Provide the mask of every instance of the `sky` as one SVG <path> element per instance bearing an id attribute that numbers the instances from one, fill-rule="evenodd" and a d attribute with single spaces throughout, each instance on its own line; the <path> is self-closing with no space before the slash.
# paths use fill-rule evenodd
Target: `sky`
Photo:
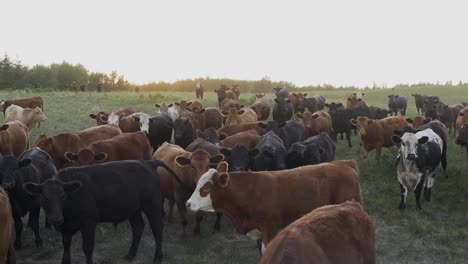
<path id="1" fill-rule="evenodd" d="M 373 84 L 391 86 L 402 83 L 461 81 L 468 82 L 468 17 L 466 13 L 468 5 L 467 1 L 395 0 L 388 1 L 374 0 L 313 1 L 197 0 L 184 1 L 172 0 L 162 1 L 46 0 L 36 1 L 9 0 L 0 2 L 0 53 L 19 59 L 26 65 L 58 63 L 64 61 L 83 64 L 88 70 L 109 73 L 114 69 L 131 81 L 140 84 L 153 81 L 175 81 L 179 79 L 203 77 L 256 80 L 268 75 L 273 81 L 289 81 L 301 86 L 307 85 L 330 84 L 338 86 L 369 86 Z"/>

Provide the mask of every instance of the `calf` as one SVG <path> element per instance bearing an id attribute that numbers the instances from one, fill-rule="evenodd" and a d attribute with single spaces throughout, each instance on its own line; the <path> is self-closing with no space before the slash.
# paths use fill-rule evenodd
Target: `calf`
<path id="1" fill-rule="evenodd" d="M 234 107 L 230 107 L 228 111 L 221 111 L 222 116 L 227 118 L 226 119 L 225 126 L 241 124 L 248 123 L 256 122 L 257 120 L 257 114 L 251 109 L 244 109 L 238 110 Z"/>
<path id="2" fill-rule="evenodd" d="M 22 246 L 21 236 L 23 228 L 23 224 L 21 218 L 26 216 L 29 213 L 28 225 L 34 232 L 36 247 L 42 247 L 42 241 L 39 230 L 39 219 L 41 206 L 39 197 L 32 196 L 23 190 L 23 184 L 30 182 L 39 183 L 51 178 L 56 172 L 56 170 L 49 155 L 36 147 L 21 154 L 19 158 L 10 155 L 0 158 L 0 168 L 2 168 L 0 175 L 0 183 L 8 192 L 10 199 L 15 226 L 15 231 L 16 237 L 14 247 L 19 250 Z"/>
<path id="3" fill-rule="evenodd" d="M 274 120 L 280 123 L 291 119 L 293 115 L 293 111 L 292 107 L 288 98 L 277 97 L 275 100 L 276 103 L 273 110 L 273 120 Z"/>
<path id="4" fill-rule="evenodd" d="M 310 112 L 315 112 L 324 109 L 325 105 L 325 99 L 323 96 L 319 95 L 314 96 L 310 98 L 305 98 L 306 94 L 305 94 L 303 98 L 299 98 L 298 111 L 298 112 L 303 113 L 304 113 L 306 107 Z"/>
<path id="5" fill-rule="evenodd" d="M 23 108 L 29 108 L 33 109 L 37 107 L 42 108 L 40 109 L 44 110 L 42 97 L 28 97 L 30 98 L 14 99 L 0 100 L 0 111 L 1 111 L 5 114 L 6 109 L 11 105 L 15 105 L 19 106 Z"/>
<path id="6" fill-rule="evenodd" d="M 199 112 L 202 108 L 203 110 L 203 103 L 198 100 L 193 100 L 190 105 L 188 105 L 187 109 L 193 112 Z"/>
<path id="7" fill-rule="evenodd" d="M 304 97 L 308 96 L 306 95 L 308 94 L 298 93 L 292 93 L 291 95 L 290 93 L 288 97 L 289 99 L 293 109 L 293 113 L 295 114 L 299 112 L 299 105 L 302 100 L 304 100 Z"/>
<path id="8" fill-rule="evenodd" d="M 421 191 L 424 186 L 424 196 L 427 201 L 430 201 L 431 191 L 434 182 L 435 172 L 440 165 L 441 161 L 443 145 L 442 139 L 431 129 L 427 129 L 414 133 L 406 133 L 392 136 L 392 140 L 397 144 L 400 144 L 400 149 L 396 161 L 397 172 L 398 180 L 400 184 L 401 196 L 399 208 L 406 209 L 406 199 L 409 189 L 412 188 L 415 196 L 417 209 L 421 209 L 420 198 Z"/>
<path id="9" fill-rule="evenodd" d="M 424 124 L 425 124 L 431 121 L 433 119 L 427 118 L 425 118 L 421 116 L 416 116 L 412 119 L 410 118 L 406 118 L 406 120 L 407 122 L 412 124 L 413 129 L 417 129 L 418 128 Z"/>
<path id="10" fill-rule="evenodd" d="M 337 205 L 322 206 L 305 215 L 288 226 L 280 232 L 276 236 L 270 243 L 262 255 L 260 264 L 281 263 L 349 263 L 355 264 L 360 263 L 372 264 L 376 263 L 375 228 L 370 217 L 363 209 L 359 203 L 347 201 L 347 202 Z"/>
<path id="11" fill-rule="evenodd" d="M 400 129 L 407 126 L 407 122 L 404 117 L 400 116 L 396 117 L 389 117 L 379 120 L 375 120 L 360 116 L 356 119 L 349 120 L 354 125 L 356 125 L 360 135 L 364 152 L 364 159 L 367 159 L 369 152 L 375 149 L 376 151 L 377 160 L 380 161 L 381 152 L 383 147 L 390 147 L 395 145 L 391 138 L 394 130 Z"/>
<path id="12" fill-rule="evenodd" d="M 103 112 L 102 111 L 95 114 L 90 114 L 89 117 L 96 120 L 97 126 L 108 124 L 108 121 L 109 113 Z M 123 116 L 124 117 L 138 112 L 135 108 L 131 107 L 126 107 L 128 108 L 123 108 L 113 112 L 117 115 L 119 116 Z"/>
<path id="13" fill-rule="evenodd" d="M 23 187 L 31 194 L 40 195 L 43 208 L 50 222 L 62 233 L 63 251 L 62 263 L 70 264 L 70 248 L 73 234 L 80 230 L 82 235 L 83 251 L 85 255 L 87 264 L 93 264 L 94 239 L 97 223 L 111 223 L 115 225 L 128 219 L 132 230 L 132 242 L 126 258 L 130 260 L 134 259 L 144 228 L 144 223 L 141 212 L 145 213 L 151 228 L 155 242 L 155 250 L 154 261 L 162 258 L 162 205 L 160 179 L 156 169 L 161 166 L 171 173 L 174 177 L 178 177 L 167 165 L 160 161 L 116 161 L 106 163 L 74 168 L 69 168 L 59 171 L 56 176 L 40 184 L 26 183 Z"/>
<path id="14" fill-rule="evenodd" d="M 15 253 L 13 249 L 11 244 L 12 230 L 12 221 L 13 223 L 10 201 L 7 193 L 0 185 L 0 221 L 3 225 L 0 225 L 0 263 L 16 263 L 16 260 L 14 258 Z"/>
<path id="15" fill-rule="evenodd" d="M 121 130 L 117 127 L 110 125 L 101 125 L 103 126 L 98 126 L 76 132 L 68 132 L 60 133 L 49 138 L 46 134 L 39 135 L 33 145 L 47 152 L 51 157 L 58 170 L 73 165 L 65 157 L 65 152 L 77 152 L 81 149 L 94 142 L 111 138 L 118 135 L 122 134 Z"/>
<path id="16" fill-rule="evenodd" d="M 407 103 L 407 99 L 406 97 L 392 94 L 393 95 L 388 95 L 389 100 L 388 103 L 389 111 L 392 116 L 393 113 L 396 117 L 398 114 L 399 111 L 401 115 L 406 115 Z"/>
<path id="17" fill-rule="evenodd" d="M 223 101 L 227 96 L 226 91 L 230 90 L 229 89 L 227 86 L 223 85 L 221 85 L 220 89 L 214 91 L 217 95 L 219 105 L 221 108 L 221 104 Z M 230 98 L 233 100 L 234 100 L 234 98 Z M 232 91 L 231 94 L 233 95 Z"/>
<path id="18" fill-rule="evenodd" d="M 249 152 L 249 154 L 253 159 L 253 164 L 252 169 L 256 171 L 271 170 L 279 170 L 286 169 L 286 162 L 287 152 L 281 139 L 272 131 L 270 131 L 260 138 L 258 139 L 256 147 Z"/>
<path id="19" fill-rule="evenodd" d="M 193 102 L 184 101 L 186 100 L 181 100 L 180 102 L 176 102 L 173 104 L 179 107 L 179 113 L 181 113 L 187 109 L 192 103 Z"/>
<path id="20" fill-rule="evenodd" d="M 328 112 L 331 113 L 336 111 L 337 110 L 341 110 L 345 109 L 342 103 L 331 102 L 329 103 L 325 103 L 325 108 L 326 106 L 328 108 Z"/>
<path id="21" fill-rule="evenodd" d="M 288 120 L 288 121 L 280 123 L 276 121 L 270 121 L 266 124 L 261 123 L 258 125 L 268 131 L 272 131 L 282 140 L 284 145 L 286 149 L 289 149 L 292 144 L 299 142 L 304 140 L 304 126 L 298 122 L 293 120 Z"/>
<path id="22" fill-rule="evenodd" d="M 418 114 L 418 116 L 421 110 L 421 114 L 424 114 L 425 109 L 424 104 L 425 106 L 425 102 L 427 98 L 427 96 L 426 95 L 416 94 L 410 94 L 415 98 L 415 102 Z"/>
<path id="23" fill-rule="evenodd" d="M 5 113 L 5 118 L 4 122 L 14 121 L 16 120 L 21 122 L 28 127 L 29 131 L 30 130 L 37 125 L 39 126 L 41 121 L 42 123 L 48 120 L 41 108 L 37 107 L 33 109 L 31 108 L 23 108 L 19 106 L 15 105 L 10 105 L 7 109 Z"/>
<path id="24" fill-rule="evenodd" d="M 155 104 L 155 108 L 159 108 L 158 113 L 167 113 L 171 118 L 174 122 L 179 116 L 179 113 L 177 108 L 175 104 L 170 104 L 163 103 L 159 104 Z"/>
<path id="25" fill-rule="evenodd" d="M 270 107 L 268 103 L 268 101 L 265 97 L 265 94 L 256 94 L 256 101 L 252 104 L 251 108 L 254 110 L 258 117 L 258 120 L 264 121 L 262 120 L 267 120 L 270 114 Z"/>
<path id="26" fill-rule="evenodd" d="M 332 133 L 332 120 L 330 114 L 322 110 L 314 113 L 307 112 L 302 115 L 297 113 L 297 117 L 303 119 L 304 125 L 304 140 L 312 136 L 320 134 L 322 132 L 328 133 L 330 136 Z"/>
<path id="27" fill-rule="evenodd" d="M 13 155 L 17 157 L 29 147 L 29 129 L 24 124 L 19 121 L 10 121 L 0 126 L 0 155 Z"/>
<path id="28" fill-rule="evenodd" d="M 81 149 L 78 153 L 66 152 L 65 156 L 67 160 L 79 166 L 90 165 L 105 162 L 123 160 L 151 160 L 152 154 L 152 150 L 148 140 L 144 132 L 136 132 L 132 133 L 121 134 L 109 139 L 96 142 L 91 144 L 86 147 Z"/>
<path id="29" fill-rule="evenodd" d="M 433 120 L 437 119 L 437 114 L 436 107 L 435 107 L 440 101 L 439 97 L 435 96 L 427 96 L 426 99 L 424 107 L 424 113 L 426 118 L 430 118 Z"/>
<path id="30" fill-rule="evenodd" d="M 456 140 L 456 144 L 460 145 L 462 148 L 464 147 L 466 151 L 467 157 L 467 161 L 468 159 L 468 123 L 462 125 L 458 132 L 458 135 Z"/>
<path id="31" fill-rule="evenodd" d="M 306 165 L 312 165 L 335 160 L 335 153 L 336 145 L 327 133 L 322 132 L 318 135 L 311 137 L 306 140 L 302 142 L 295 143 L 288 149 L 287 160 L 287 168 L 290 169 Z"/>
<path id="32" fill-rule="evenodd" d="M 441 139 L 443 144 L 442 150 L 441 163 L 443 170 L 445 171 L 447 167 L 447 155 L 448 139 L 447 130 L 444 124 L 442 123 L 438 120 L 433 120 L 421 126 L 416 130 L 415 129 L 416 132 L 421 131 L 428 129 L 430 129 L 436 133 Z M 448 177 L 447 173 L 445 177 Z"/>
<path id="33" fill-rule="evenodd" d="M 266 129 L 263 128 L 258 125 L 261 123 L 266 123 L 264 122 L 254 122 L 250 123 L 242 124 L 237 125 L 227 126 L 217 130 L 221 133 L 227 134 L 225 135 L 230 136 L 240 133 L 241 132 L 242 132 L 250 130 L 255 130 L 260 134 L 258 135 L 263 135 L 267 133 Z"/>
<path id="34" fill-rule="evenodd" d="M 346 161 L 336 161 L 314 165 L 304 166 L 289 170 L 253 172 L 238 172 L 228 173 L 228 166 L 226 162 L 220 163 L 217 168 L 208 170 L 200 179 L 194 192 L 186 204 L 188 209 L 194 211 L 214 211 L 222 213 L 230 219 L 238 233 L 248 235 L 251 239 L 262 240 L 264 245 L 268 244 L 279 231 L 295 220 L 314 209 L 324 205 L 340 203 L 353 199 L 360 202 L 361 198 L 359 182 L 359 174 L 357 163 L 351 159 Z"/>

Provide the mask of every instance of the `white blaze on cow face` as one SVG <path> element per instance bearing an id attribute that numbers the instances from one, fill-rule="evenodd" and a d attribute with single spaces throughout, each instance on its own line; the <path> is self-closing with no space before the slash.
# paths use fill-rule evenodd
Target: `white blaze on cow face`
<path id="1" fill-rule="evenodd" d="M 186 206 L 189 210 L 194 211 L 200 211 L 215 212 L 212 204 L 212 200 L 209 192 L 203 195 L 201 194 L 202 188 L 206 187 L 205 185 L 209 184 L 213 185 L 213 176 L 218 172 L 214 169 L 209 169 L 206 173 L 202 175 L 198 182 L 195 190 L 189 200 L 187 201 Z"/>
<path id="2" fill-rule="evenodd" d="M 117 127 L 119 123 L 119 119 L 120 117 L 113 112 L 109 115 L 108 119 L 108 123 L 113 125 L 117 125 Z"/>
<path id="3" fill-rule="evenodd" d="M 140 130 L 146 133 L 150 132 L 149 131 L 149 119 L 150 119 L 149 115 L 145 114 L 140 114 L 139 116 Z"/>
<path id="4" fill-rule="evenodd" d="M 406 160 L 415 160 L 418 156 L 417 157 L 418 138 L 415 134 L 411 133 L 404 133 L 404 134 L 401 138 L 400 154 L 401 154 L 403 159 Z"/>

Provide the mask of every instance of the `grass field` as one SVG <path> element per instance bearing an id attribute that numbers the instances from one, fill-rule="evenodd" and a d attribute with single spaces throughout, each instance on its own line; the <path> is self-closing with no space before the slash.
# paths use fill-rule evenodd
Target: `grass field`
<path id="1" fill-rule="evenodd" d="M 431 203 L 422 203 L 423 210 L 416 211 L 413 196 L 408 196 L 408 208 L 405 212 L 398 209 L 399 199 L 399 188 L 393 163 L 397 152 L 396 148 L 384 149 L 381 162 L 378 166 L 373 151 L 366 163 L 361 160 L 362 154 L 357 136 L 352 136 L 353 148 L 348 148 L 344 141 L 339 141 L 337 147 L 337 159 L 357 159 L 360 165 L 360 179 L 365 208 L 374 221 L 376 228 L 376 242 L 378 263 L 467 263 L 468 257 L 468 163 L 462 158 L 453 138 L 449 138 L 447 179 L 439 174 L 436 180 Z M 74 131 L 96 125 L 93 119 L 88 118 L 88 114 L 102 110 L 110 110 L 128 106 L 133 106 L 149 114 L 155 114 L 154 103 L 171 102 L 181 99 L 193 99 L 193 93 L 93 93 L 45 92 L 41 93 L 25 91 L 0 91 L 0 98 L 14 98 L 41 95 L 45 102 L 45 112 L 49 120 L 31 133 L 31 142 L 41 133 L 53 134 L 64 131 Z M 230 223 L 223 219 L 222 232 L 213 234 L 214 217 L 210 215 L 202 224 L 202 234 L 196 237 L 190 234 L 185 238 L 180 237 L 180 225 L 177 221 L 173 223 L 167 223 L 164 228 L 163 247 L 164 263 L 258 263 L 259 256 L 253 241 L 235 233 Z M 111 225 L 101 224 L 97 229 L 94 259 L 95 263 L 128 263 L 120 258 L 127 253 L 131 237 L 128 223 L 121 223 L 116 232 Z M 434 89 L 392 89 L 365 90 L 365 99 L 368 105 L 387 107 L 387 95 L 393 93 L 405 95 L 409 98 L 408 117 L 417 114 L 411 93 L 419 93 L 437 95 L 447 104 L 453 104 L 468 100 L 468 90 L 455 87 Z M 62 250 L 60 234 L 54 231 L 41 229 L 44 240 L 44 246 L 41 250 L 34 247 L 31 231 L 23 232 L 23 250 L 18 252 L 19 263 L 60 263 Z M 132 263 L 149 263 L 153 258 L 154 243 L 147 224 L 137 257 Z M 334 101 L 344 102 L 350 91 L 342 90 L 316 92 L 308 92 L 309 95 L 320 94 L 326 97 L 327 102 Z M 72 247 L 72 263 L 84 263 L 80 235 L 76 234 Z M 217 102 L 213 92 L 207 92 L 204 102 L 205 106 L 215 106 Z M 250 104 L 254 98 L 254 94 L 241 94 L 241 103 Z M 195 222 L 192 215 L 189 223 Z"/>

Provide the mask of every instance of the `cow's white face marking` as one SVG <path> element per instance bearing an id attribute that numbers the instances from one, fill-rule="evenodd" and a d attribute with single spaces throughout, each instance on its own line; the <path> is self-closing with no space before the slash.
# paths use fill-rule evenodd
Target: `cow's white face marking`
<path id="1" fill-rule="evenodd" d="M 203 188 L 206 184 L 210 182 L 213 183 L 212 181 L 213 175 L 218 172 L 214 169 L 209 169 L 206 173 L 202 175 L 198 182 L 195 190 L 190 198 L 187 202 L 186 204 L 188 209 L 192 211 L 201 211 L 214 212 L 214 209 L 212 204 L 212 200 L 209 192 L 206 196 L 202 197 L 200 193 L 202 186 Z"/>
<path id="2" fill-rule="evenodd" d="M 245 234 L 251 239 L 254 240 L 261 240 L 262 238 L 262 233 L 257 229 L 253 229 L 255 230 L 252 230 Z"/>
<path id="3" fill-rule="evenodd" d="M 174 121 L 179 117 L 179 113 L 177 108 L 174 104 L 173 106 L 168 108 L 168 113 L 169 115 L 172 119 Z"/>
<path id="4" fill-rule="evenodd" d="M 262 253 L 263 254 L 266 248 L 264 243 L 262 243 L 261 251 Z"/>
<path id="5" fill-rule="evenodd" d="M 146 133 L 150 132 L 149 131 L 149 119 L 150 119 L 149 115 L 145 114 L 141 114 L 139 115 L 140 123 L 140 130 Z"/>
<path id="6" fill-rule="evenodd" d="M 407 160 L 408 155 L 412 154 L 416 156 L 414 157 L 417 158 L 417 154 L 418 138 L 415 134 L 411 133 L 403 133 L 405 134 L 401 137 L 401 141 L 400 152 L 403 159 L 403 160 Z"/>
<path id="7" fill-rule="evenodd" d="M 117 115 L 113 112 L 109 115 L 108 119 L 108 123 L 113 125 L 117 125 L 118 127 L 119 121 L 119 116 Z"/>

